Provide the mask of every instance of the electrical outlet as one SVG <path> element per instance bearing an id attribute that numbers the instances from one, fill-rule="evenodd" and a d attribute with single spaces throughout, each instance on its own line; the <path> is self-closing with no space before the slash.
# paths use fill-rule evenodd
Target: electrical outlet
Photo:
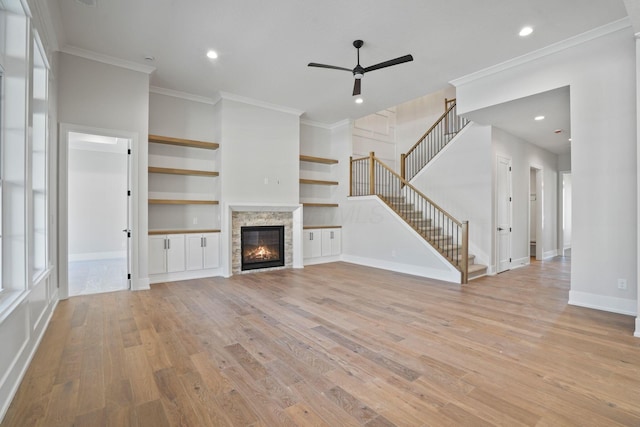
<path id="1" fill-rule="evenodd" d="M 625 279 L 618 279 L 618 289 L 623 290 L 627 290 L 627 280 Z"/>
<path id="2" fill-rule="evenodd" d="M 197 225 L 198 223 L 198 219 L 197 217 L 193 217 L 193 225 Z"/>
<path id="3" fill-rule="evenodd" d="M 265 185 L 268 184 L 268 177 L 265 177 L 264 179 L 264 183 Z"/>

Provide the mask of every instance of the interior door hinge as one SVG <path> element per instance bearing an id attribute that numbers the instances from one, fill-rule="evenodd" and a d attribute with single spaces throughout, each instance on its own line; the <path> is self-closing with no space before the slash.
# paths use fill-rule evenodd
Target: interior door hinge
<path id="1" fill-rule="evenodd" d="M 512 202 L 512 197 L 509 197 L 509 202 Z"/>
<path id="2" fill-rule="evenodd" d="M 512 259 L 510 257 L 509 260 L 510 264 L 512 261 Z"/>
<path id="3" fill-rule="evenodd" d="M 128 149 L 127 152 L 128 156 L 129 155 L 133 154 L 131 153 L 131 149 Z"/>
<path id="4" fill-rule="evenodd" d="M 131 278 L 131 274 L 128 274 L 127 277 L 128 280 L 132 279 Z"/>
<path id="5" fill-rule="evenodd" d="M 512 228 L 510 226 L 509 231 L 512 232 Z"/>
<path id="6" fill-rule="evenodd" d="M 131 192 L 129 189 L 127 192 L 127 196 L 131 196 Z"/>
<path id="7" fill-rule="evenodd" d="M 509 169 L 510 173 L 512 171 L 512 167 L 510 165 Z"/>

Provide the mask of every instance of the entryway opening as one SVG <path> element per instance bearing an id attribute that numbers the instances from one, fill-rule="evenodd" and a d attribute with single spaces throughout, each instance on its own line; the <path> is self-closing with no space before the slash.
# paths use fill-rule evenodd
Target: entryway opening
<path id="1" fill-rule="evenodd" d="M 79 132 L 68 132 L 67 180 L 68 296 L 74 296 L 130 289 L 130 198 L 130 139 Z"/>

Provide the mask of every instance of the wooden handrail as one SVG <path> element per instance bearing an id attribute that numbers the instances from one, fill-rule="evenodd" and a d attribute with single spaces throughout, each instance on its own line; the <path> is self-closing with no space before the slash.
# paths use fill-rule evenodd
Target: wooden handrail
<path id="1" fill-rule="evenodd" d="M 441 212 L 457 225 L 462 227 L 462 222 L 453 217 L 452 215 L 447 212 L 425 195 L 411 184 L 394 171 L 392 169 L 377 158 L 374 157 L 375 161 L 383 167 L 389 172 L 393 175 L 398 178 L 403 185 L 404 186 L 408 187 L 417 194 L 428 202 L 435 208 Z"/>
<path id="2" fill-rule="evenodd" d="M 405 154 L 405 157 L 412 153 L 420 144 L 427 136 L 428 134 L 432 132 L 435 127 L 446 118 L 448 114 L 456 105 L 456 103 L 453 103 L 436 121 L 418 140 Z"/>

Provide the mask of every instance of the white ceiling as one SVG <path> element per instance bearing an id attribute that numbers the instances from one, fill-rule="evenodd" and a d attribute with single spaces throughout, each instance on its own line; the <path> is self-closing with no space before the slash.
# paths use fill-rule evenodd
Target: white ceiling
<path id="1" fill-rule="evenodd" d="M 628 16 L 623 0 L 400 0 L 322 0 L 96 0 L 96 7 L 87 6 L 88 0 L 56 0 L 59 7 L 59 43 L 63 50 L 77 48 L 156 68 L 151 77 L 151 85 L 214 99 L 224 92 L 302 111 L 304 119 L 331 124 L 350 118 L 358 118 L 444 88 L 452 80 L 558 42 Z M 412 62 L 367 73 L 362 80 L 363 105 L 355 105 L 352 95 L 353 77 L 348 72 L 307 67 L 309 61 L 354 68 L 356 60 L 352 41 L 362 38 L 365 43 L 361 51 L 361 65 L 366 66 L 408 54 L 416 59 Z M 536 31 L 526 39 L 516 35 L 523 25 L 531 25 Z M 207 49 L 215 49 L 220 55 L 215 61 L 204 57 Z M 156 58 L 153 62 L 144 61 L 147 54 Z M 568 116 L 568 101 L 563 94 L 559 99 L 566 102 Z M 502 113 L 513 112 L 510 107 L 501 109 Z M 558 127 L 569 128 L 563 121 Z M 546 96 L 539 99 L 551 102 Z"/>

